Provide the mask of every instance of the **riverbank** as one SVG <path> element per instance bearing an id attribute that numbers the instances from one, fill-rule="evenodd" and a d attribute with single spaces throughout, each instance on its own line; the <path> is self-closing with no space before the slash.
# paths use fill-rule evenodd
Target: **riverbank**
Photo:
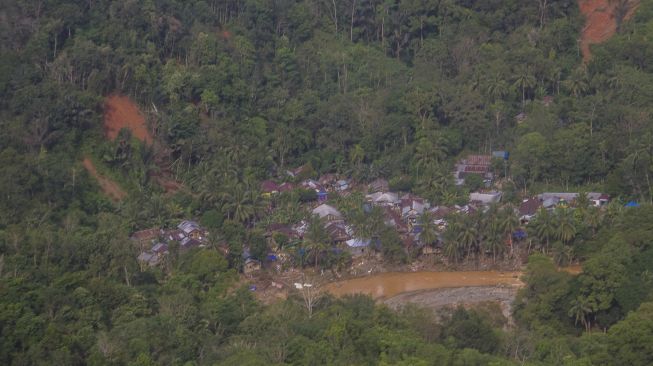
<path id="1" fill-rule="evenodd" d="M 401 294 L 413 293 L 421 291 L 448 288 L 460 288 L 490 286 L 503 286 L 519 288 L 524 284 L 520 281 L 521 272 L 475 271 L 441 272 L 421 271 L 419 272 L 389 272 L 330 283 L 323 287 L 324 291 L 328 292 L 336 296 L 341 296 L 355 294 L 366 294 L 377 300 L 386 300 Z"/>
<path id="2" fill-rule="evenodd" d="M 400 294 L 382 301 L 391 308 L 397 310 L 410 303 L 429 309 L 436 310 L 449 307 L 462 306 L 468 307 L 477 305 L 488 302 L 496 303 L 500 306 L 503 316 L 507 319 L 511 319 L 512 309 L 512 304 L 517 294 L 518 286 L 501 285 L 499 286 L 476 286 L 452 288 L 447 288 L 417 291 Z"/>

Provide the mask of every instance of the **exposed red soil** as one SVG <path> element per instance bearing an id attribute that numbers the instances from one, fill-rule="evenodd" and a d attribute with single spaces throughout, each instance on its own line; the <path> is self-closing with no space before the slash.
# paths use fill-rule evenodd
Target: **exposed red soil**
<path id="1" fill-rule="evenodd" d="M 611 0 L 578 0 L 579 7 L 581 12 L 586 18 L 586 23 L 581 34 L 580 46 L 584 62 L 587 63 L 591 57 L 590 45 L 597 44 L 608 40 L 617 31 L 617 17 L 621 6 L 621 1 Z M 626 10 L 623 20 L 628 20 L 634 13 L 639 4 L 639 0 L 630 0 L 625 2 Z"/>
<path id="2" fill-rule="evenodd" d="M 130 130 L 133 136 L 148 145 L 152 145 L 154 140 L 148 129 L 144 115 L 136 104 L 127 96 L 114 94 L 105 98 L 104 107 L 104 128 L 106 136 L 111 140 L 115 139 L 122 128 L 126 128 Z M 155 162 L 159 168 L 159 172 L 149 172 L 150 176 L 168 193 L 173 193 L 182 188 L 182 184 L 172 179 L 172 174 L 169 168 L 169 154 L 164 151 L 160 146 L 154 145 L 156 153 Z"/>
<path id="3" fill-rule="evenodd" d="M 115 139 L 122 128 L 126 128 L 130 130 L 133 136 L 149 145 L 154 141 L 148 130 L 145 119 L 138 107 L 128 96 L 112 95 L 105 98 L 104 109 L 104 128 L 106 136 L 111 140 Z"/>
<path id="4" fill-rule="evenodd" d="M 126 197 L 126 193 L 120 188 L 118 184 L 106 177 L 98 173 L 97 170 L 91 160 L 87 156 L 83 160 L 83 166 L 89 173 L 92 176 L 96 179 L 102 190 L 106 195 L 114 201 L 119 201 Z"/>

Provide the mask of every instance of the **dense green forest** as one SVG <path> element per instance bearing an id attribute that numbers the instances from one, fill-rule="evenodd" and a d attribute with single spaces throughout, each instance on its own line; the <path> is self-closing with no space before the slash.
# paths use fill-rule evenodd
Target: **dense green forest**
<path id="1" fill-rule="evenodd" d="M 124 1 L 6 0 L 0 2 L 0 351 L 0 364 L 13 365 L 327 365 L 650 365 L 653 361 L 653 218 L 653 176 L 653 68 L 653 1 L 642 0 L 636 13 L 609 41 L 592 47 L 593 59 L 584 65 L 578 42 L 584 20 L 575 1 L 461 0 L 162 0 Z M 579 277 L 557 271 L 553 260 L 543 255 L 531 255 L 514 309 L 515 326 L 508 326 L 490 310 L 457 309 L 439 319 L 428 311 L 410 306 L 396 313 L 364 296 L 322 299 L 309 318 L 298 294 L 271 305 L 260 304 L 239 280 L 240 249 L 261 240 L 260 223 L 266 220 L 258 186 L 262 180 L 282 177 L 287 169 L 308 165 L 314 174 L 337 173 L 365 183 L 382 176 L 397 190 L 414 192 L 434 202 L 456 203 L 470 188 L 456 186 L 451 173 L 454 162 L 466 153 L 489 153 L 497 149 L 511 152 L 502 187 L 513 193 L 572 187 L 607 192 L 616 199 L 640 201 L 642 206 L 601 214 L 602 226 L 588 224 L 574 250 L 585 262 Z M 227 258 L 212 248 L 173 256 L 167 268 L 140 269 L 129 235 L 137 229 L 169 225 L 189 217 L 198 218 L 233 250 Z M 104 96 L 113 94 L 129 95 L 146 112 L 155 143 L 146 145 L 123 130 L 115 141 L 106 140 L 102 124 Z M 81 163 L 86 155 L 128 192 L 119 203 L 106 198 Z M 163 162 L 170 166 L 168 174 L 185 187 L 172 195 L 155 181 Z M 275 219 L 289 224 L 297 213 L 290 209 L 277 212 Z M 554 237 L 550 223 L 540 234 Z"/>

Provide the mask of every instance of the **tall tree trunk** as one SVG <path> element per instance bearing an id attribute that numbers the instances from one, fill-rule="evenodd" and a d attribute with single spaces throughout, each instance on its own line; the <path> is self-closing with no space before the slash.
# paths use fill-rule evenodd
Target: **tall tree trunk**
<path id="1" fill-rule="evenodd" d="M 353 42 L 353 32 L 354 18 L 355 12 L 356 0 L 353 0 L 352 3 L 351 19 L 350 26 L 350 41 Z"/>

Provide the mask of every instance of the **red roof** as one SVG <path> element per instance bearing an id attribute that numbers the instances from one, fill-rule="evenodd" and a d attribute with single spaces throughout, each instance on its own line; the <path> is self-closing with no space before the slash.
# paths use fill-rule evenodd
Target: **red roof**
<path id="1" fill-rule="evenodd" d="M 540 208 L 541 204 L 540 200 L 536 198 L 529 198 L 531 199 L 524 200 L 521 204 L 519 210 L 520 217 L 521 216 L 529 216 L 535 214 L 539 208 Z"/>
<path id="2" fill-rule="evenodd" d="M 464 171 L 466 173 L 485 173 L 489 171 L 490 169 L 490 167 L 488 166 L 476 165 L 467 165 L 469 166 L 465 166 Z"/>
<path id="3" fill-rule="evenodd" d="M 281 192 L 285 192 L 293 190 L 295 188 L 293 184 L 287 182 L 282 184 L 278 187 L 278 191 Z"/>
<path id="4" fill-rule="evenodd" d="M 386 221 L 391 221 L 397 230 L 397 231 L 402 232 L 406 232 L 408 229 L 406 225 L 403 221 L 398 213 L 391 208 L 389 207 L 384 207 L 384 210 Z"/>
<path id="5" fill-rule="evenodd" d="M 277 191 L 279 191 L 279 186 L 274 182 L 270 180 L 266 180 L 261 183 L 261 191 L 265 193 L 269 193 Z"/>
<path id="6" fill-rule="evenodd" d="M 491 164 L 492 156 L 488 155 L 470 155 L 466 160 L 466 164 L 469 165 L 475 165 L 488 166 L 488 168 Z"/>
<path id="7" fill-rule="evenodd" d="M 153 229 L 149 229 L 138 231 L 132 234 L 131 239 L 142 241 L 156 239 L 161 234 L 161 230 L 156 228 L 151 228 Z"/>

